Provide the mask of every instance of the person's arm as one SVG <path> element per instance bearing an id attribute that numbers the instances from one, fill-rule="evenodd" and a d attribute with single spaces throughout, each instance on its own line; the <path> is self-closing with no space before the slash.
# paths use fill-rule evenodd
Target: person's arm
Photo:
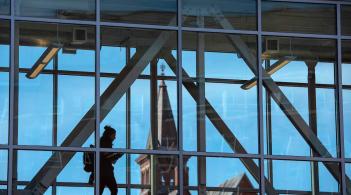
<path id="1" fill-rule="evenodd" d="M 110 158 L 116 160 L 122 157 L 123 155 L 123 153 L 114 153 L 107 155 L 106 158 Z"/>
<path id="2" fill-rule="evenodd" d="M 109 158 L 114 165 L 120 157 L 121 158 L 123 155 L 123 153 L 112 153 L 114 154 L 110 154 L 107 156 L 108 160 Z"/>

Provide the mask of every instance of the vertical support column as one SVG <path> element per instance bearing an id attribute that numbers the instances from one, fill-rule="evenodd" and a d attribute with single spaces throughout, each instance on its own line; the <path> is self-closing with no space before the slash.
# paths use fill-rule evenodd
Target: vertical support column
<path id="1" fill-rule="evenodd" d="M 186 161 L 183 156 L 183 123 L 182 116 L 183 118 L 182 89 L 183 85 L 182 72 L 182 22 L 183 24 L 182 15 L 182 11 L 183 7 L 182 4 L 182 0 L 178 0 L 177 2 L 177 6 L 178 10 L 177 15 L 178 28 L 177 33 L 177 63 L 176 71 L 177 85 L 177 109 L 178 113 L 177 116 L 178 138 L 179 160 L 179 170 L 178 174 L 179 176 L 178 180 L 179 188 L 179 195 L 181 195 L 188 194 L 188 190 L 184 191 L 184 174 L 186 166 Z"/>
<path id="2" fill-rule="evenodd" d="M 316 94 L 316 85 L 315 68 L 318 62 L 314 61 L 305 61 L 305 62 L 308 67 L 308 95 L 309 121 L 309 125 L 312 131 L 317 135 L 317 125 Z M 319 194 L 319 185 L 318 162 L 311 162 L 311 170 L 312 182 L 311 180 L 312 188 L 312 194 Z M 311 152 L 311 156 L 316 157 L 317 155 L 312 149 Z"/>
<path id="3" fill-rule="evenodd" d="M 150 110 L 150 114 L 151 122 L 150 120 L 151 131 L 152 149 L 157 151 L 158 147 L 157 142 L 158 142 L 157 137 L 158 137 L 157 130 L 157 100 L 157 60 L 153 59 L 150 64 L 151 68 L 150 75 L 151 73 L 150 89 L 151 93 L 150 102 L 151 107 Z M 152 195 L 156 195 L 157 194 L 158 186 L 158 179 L 160 176 L 157 170 L 157 156 L 155 155 L 151 155 L 151 193 Z"/>
<path id="4" fill-rule="evenodd" d="M 266 101 L 266 133 L 267 153 L 268 155 L 272 155 L 272 118 L 271 111 L 272 107 L 271 102 L 271 95 L 269 91 L 267 89 L 266 92 L 266 97 L 265 95 Z M 273 186 L 273 161 L 271 160 L 270 159 L 267 163 L 268 180 L 270 181 Z M 270 60 L 265 60 L 265 69 L 269 68 L 270 66 Z"/>
<path id="5" fill-rule="evenodd" d="M 14 63 L 14 83 L 13 110 L 13 116 L 14 114 L 13 123 L 13 127 L 12 131 L 13 131 L 12 137 L 13 141 L 13 145 L 18 145 L 18 115 L 19 109 L 18 111 L 19 101 L 19 41 L 20 31 L 18 27 L 19 26 L 15 26 L 15 43 L 14 52 L 15 56 Z M 12 178 L 14 182 L 13 183 L 12 187 L 14 191 L 17 190 L 18 174 L 17 172 L 18 168 L 18 152 L 17 150 L 13 150 L 13 158 L 12 165 L 13 173 Z"/>
<path id="6" fill-rule="evenodd" d="M 101 40 L 100 31 L 101 33 L 100 18 L 100 0 L 96 0 L 95 2 L 96 6 L 96 25 L 95 48 L 95 194 L 100 194 L 100 186 L 99 188 L 100 180 L 100 127 L 100 121 L 104 119 L 102 119 L 100 113 L 101 109 L 100 100 L 100 56 Z"/>
<path id="7" fill-rule="evenodd" d="M 58 56 L 56 55 L 53 60 L 53 117 L 52 138 L 52 145 L 56 147 L 57 145 L 57 121 L 58 121 L 57 117 L 58 99 Z M 56 179 L 55 179 L 52 185 L 52 195 L 56 195 L 57 188 L 56 183 Z M 54 152 L 51 153 L 54 154 Z"/>
<path id="8" fill-rule="evenodd" d="M 13 146 L 13 140 L 14 118 L 14 104 L 15 106 L 14 100 L 15 92 L 14 94 L 15 89 L 14 85 L 15 81 L 15 49 L 15 29 L 14 10 L 15 2 L 16 1 L 12 0 L 10 1 L 11 5 L 11 10 L 10 31 L 10 70 L 9 79 L 10 77 L 9 98 L 9 138 L 8 142 L 9 146 L 8 155 L 8 162 L 7 181 L 8 179 L 7 188 L 7 195 L 12 195 L 13 173 L 13 151 L 14 153 Z"/>
<path id="9" fill-rule="evenodd" d="M 206 137 L 205 104 L 205 48 L 205 34 L 201 33 L 197 33 L 197 40 L 196 63 L 196 74 L 198 89 L 197 111 L 197 150 L 201 152 L 206 152 Z M 200 156 L 197 158 L 198 168 L 198 186 L 199 186 L 198 190 L 199 194 L 206 194 L 206 157 Z M 197 18 L 199 26 L 203 26 L 204 22 L 204 16 L 198 16 Z"/>
<path id="10" fill-rule="evenodd" d="M 127 149 L 131 149 L 131 107 L 131 92 L 130 88 L 129 88 L 126 93 L 126 140 L 126 145 Z M 131 161 L 130 154 L 127 154 L 126 157 L 127 170 L 126 177 L 127 185 L 126 194 L 129 195 L 130 195 L 131 191 L 130 189 L 131 177 Z M 130 60 L 130 48 L 128 47 L 126 47 L 126 64 L 128 64 Z"/>
<path id="11" fill-rule="evenodd" d="M 262 51 L 262 22 L 261 17 L 262 19 L 261 6 L 261 0 L 257 0 L 257 26 L 258 30 L 257 45 L 257 53 L 256 70 L 259 72 L 254 72 L 258 79 L 257 82 L 258 106 L 257 111 L 258 109 L 258 122 L 259 144 L 259 153 L 260 157 L 259 161 L 260 169 L 260 180 L 259 184 L 260 188 L 260 194 L 265 194 L 265 188 L 266 182 L 264 173 L 264 138 L 263 117 L 263 68 L 261 67 L 262 61 L 262 55 L 261 57 Z"/>
<path id="12" fill-rule="evenodd" d="M 336 7 L 337 9 L 337 62 L 335 70 L 336 86 L 337 86 L 336 91 L 336 104 L 337 110 L 336 114 L 337 120 L 337 126 L 338 136 L 339 156 L 341 159 L 340 165 L 341 167 L 341 176 L 340 181 L 341 179 L 340 192 L 343 194 L 347 194 L 347 186 L 346 181 L 347 179 L 345 171 L 345 154 L 344 135 L 343 108 L 343 104 L 342 71 L 342 54 L 341 27 L 341 6 L 339 2 Z"/>

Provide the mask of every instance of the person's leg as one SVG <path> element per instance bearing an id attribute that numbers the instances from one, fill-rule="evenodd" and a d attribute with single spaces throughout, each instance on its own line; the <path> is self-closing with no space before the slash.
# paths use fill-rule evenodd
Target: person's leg
<path id="1" fill-rule="evenodd" d="M 89 177 L 89 184 L 92 185 L 93 185 L 94 181 L 94 172 L 91 172 L 90 176 Z"/>
<path id="2" fill-rule="evenodd" d="M 107 181 L 106 179 L 106 184 L 110 191 L 111 191 L 111 195 L 117 195 L 118 191 L 117 185 L 113 172 L 107 179 L 106 177 Z"/>
<path id="3" fill-rule="evenodd" d="M 100 186 L 99 184 L 100 195 L 102 195 L 105 187 L 106 186 L 106 182 L 104 177 L 100 177 Z"/>

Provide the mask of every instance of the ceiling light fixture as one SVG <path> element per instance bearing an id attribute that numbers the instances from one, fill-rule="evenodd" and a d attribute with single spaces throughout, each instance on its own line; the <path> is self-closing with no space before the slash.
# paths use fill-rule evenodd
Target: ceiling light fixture
<path id="1" fill-rule="evenodd" d="M 26 75 L 27 78 L 32 79 L 36 78 L 43 70 L 53 58 L 58 52 L 62 47 L 58 45 L 53 45 L 48 47 L 36 62 L 31 69 Z"/>
<path id="2" fill-rule="evenodd" d="M 267 74 L 270 75 L 274 74 L 276 72 L 295 59 L 297 58 L 294 56 L 285 56 L 266 69 Z M 256 78 L 252 78 L 252 79 L 248 81 L 241 86 L 242 89 L 247 90 L 251 88 L 257 84 L 257 82 Z"/>

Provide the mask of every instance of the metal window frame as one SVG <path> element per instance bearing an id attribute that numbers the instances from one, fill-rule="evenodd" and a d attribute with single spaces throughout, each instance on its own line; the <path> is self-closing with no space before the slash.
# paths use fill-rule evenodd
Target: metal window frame
<path id="1" fill-rule="evenodd" d="M 262 7 L 262 0 L 257 0 L 257 27 L 258 31 L 257 40 L 257 50 L 256 59 L 257 57 L 256 68 L 257 72 L 256 73 L 258 78 L 257 79 L 257 110 L 258 114 L 257 118 L 258 122 L 259 153 L 260 157 L 259 160 L 260 176 L 260 180 L 259 184 L 260 188 L 260 194 L 266 194 L 266 188 L 265 171 L 264 160 L 265 162 L 264 153 L 264 135 L 263 102 L 263 71 L 261 67 L 262 59 L 261 60 L 262 48 L 262 13 L 261 9 Z"/>
<path id="2" fill-rule="evenodd" d="M 167 155 L 177 155 L 179 160 L 179 167 L 181 171 L 184 167 L 183 156 L 200 156 L 213 157 L 236 158 L 252 158 L 259 159 L 260 165 L 260 193 L 265 194 L 264 174 L 265 170 L 264 165 L 264 160 L 288 160 L 301 161 L 332 162 L 339 163 L 341 170 L 341 192 L 346 195 L 345 172 L 345 165 L 351 162 L 351 158 L 345 158 L 344 139 L 343 112 L 342 102 L 343 103 L 342 91 L 346 86 L 342 86 L 342 56 L 341 45 L 343 40 L 351 40 L 351 36 L 346 36 L 341 34 L 341 5 L 351 5 L 351 1 L 311 0 L 270 0 L 276 2 L 292 2 L 307 3 L 332 4 L 336 6 L 337 35 L 331 35 L 296 33 L 273 32 L 262 31 L 262 17 L 261 8 L 262 0 L 257 0 L 257 31 L 201 28 L 185 27 L 182 26 L 182 0 L 177 0 L 177 18 L 178 22 L 177 26 L 170 26 L 106 22 L 100 22 L 100 0 L 96 0 L 96 21 L 90 21 L 41 18 L 15 16 L 15 0 L 11 0 L 11 10 L 10 15 L 0 15 L 0 20 L 5 20 L 10 22 L 10 56 L 9 79 L 9 136 L 8 145 L 0 145 L 0 150 L 7 150 L 8 154 L 7 186 L 8 190 L 7 194 L 12 195 L 13 164 L 9 162 L 13 162 L 13 154 L 15 150 L 54 151 L 68 151 L 77 152 L 92 151 L 96 153 L 96 172 L 97 184 L 99 181 L 99 157 L 100 152 L 122 152 L 129 155 L 134 154 Z M 257 61 L 260 62 L 261 58 L 262 45 L 260 44 L 263 36 L 278 36 L 287 37 L 310 38 L 332 39 L 337 41 L 336 94 L 336 107 L 338 111 L 337 120 L 339 139 L 339 145 L 340 155 L 336 158 L 327 158 L 303 156 L 279 155 L 268 155 L 264 154 L 263 109 L 263 93 L 262 71 L 259 67 L 261 63 L 257 63 L 258 69 L 258 95 L 257 99 L 258 103 L 258 112 L 259 154 L 239 154 L 233 153 L 211 152 L 184 151 L 183 147 L 182 106 L 182 89 L 183 85 L 182 68 L 182 40 L 183 32 L 196 32 L 217 33 L 249 35 L 256 35 L 258 40 L 257 57 Z M 95 102 L 96 108 L 95 119 L 96 123 L 95 138 L 96 148 L 91 148 L 48 146 L 35 146 L 15 145 L 13 142 L 14 134 L 14 113 L 16 104 L 15 99 L 15 53 L 15 23 L 19 21 L 77 25 L 85 25 L 94 26 L 96 31 L 95 42 L 96 46 L 95 55 L 95 74 L 92 73 L 95 78 Z M 175 79 L 177 82 L 177 107 L 178 113 L 177 117 L 179 142 L 179 151 L 142 150 L 136 149 L 131 149 L 130 145 L 125 149 L 110 149 L 100 148 L 99 140 L 100 136 L 100 79 L 108 74 L 100 73 L 100 57 L 101 27 L 118 27 L 163 30 L 172 30 L 177 31 L 177 42 L 178 46 L 177 55 L 177 74 Z M 185 187 L 183 185 L 183 171 L 179 172 L 180 183 L 179 187 L 180 193 L 182 195 Z M 128 189 L 142 187 L 130 184 L 130 180 L 126 179 L 127 183 L 124 187 Z M 226 79 L 219 79 L 213 78 L 212 81 L 218 83 L 225 83 Z M 289 86 L 294 84 L 281 82 L 276 83 Z M 95 185 L 95 193 L 99 193 L 99 185 Z M 295 84 L 302 87 L 305 84 Z M 149 79 L 148 74 L 144 78 Z M 206 82 L 211 81 L 211 79 L 207 79 Z"/>
<path id="3" fill-rule="evenodd" d="M 100 194 L 99 183 L 100 185 L 100 75 L 100 51 L 101 39 L 100 32 L 101 34 L 100 13 L 100 4 L 101 0 L 95 0 L 96 8 L 95 14 L 96 16 L 96 22 L 95 31 L 96 29 L 95 44 L 96 47 L 95 52 L 95 105 L 95 150 L 95 172 L 94 170 L 95 177 L 95 181 L 94 185 L 95 189 L 95 194 Z"/>

